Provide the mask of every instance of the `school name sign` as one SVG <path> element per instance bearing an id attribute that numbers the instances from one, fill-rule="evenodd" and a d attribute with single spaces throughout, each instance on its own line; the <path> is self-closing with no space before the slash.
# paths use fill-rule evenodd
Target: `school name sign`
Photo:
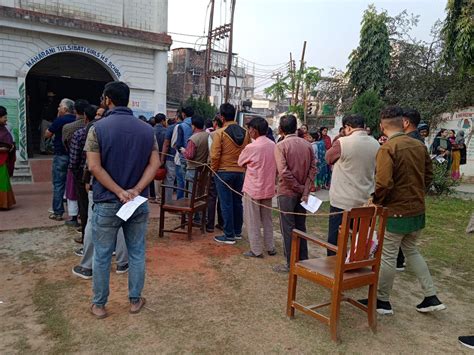
<path id="1" fill-rule="evenodd" d="M 99 60 L 105 65 L 111 69 L 111 70 L 119 80 L 121 76 L 121 73 L 117 66 L 107 57 L 100 52 L 92 48 L 80 45 L 60 45 L 53 47 L 51 47 L 42 51 L 28 60 L 25 64 L 30 68 L 40 61 L 52 55 L 62 53 L 77 53 L 86 54 L 91 56 Z"/>

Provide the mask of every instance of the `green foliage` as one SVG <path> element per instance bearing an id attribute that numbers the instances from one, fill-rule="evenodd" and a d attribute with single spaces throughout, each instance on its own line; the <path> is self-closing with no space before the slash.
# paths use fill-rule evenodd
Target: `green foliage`
<path id="1" fill-rule="evenodd" d="M 360 40 L 358 48 L 352 52 L 349 58 L 348 70 L 349 84 L 357 96 L 368 90 L 373 90 L 380 95 L 383 95 L 388 82 L 388 77 L 390 65 L 390 47 L 388 25 L 388 17 L 385 11 L 378 14 L 374 5 L 370 5 L 364 13 L 362 21 L 362 25 L 360 33 Z"/>
<path id="2" fill-rule="evenodd" d="M 457 180 L 453 180 L 450 175 L 450 171 L 448 169 L 448 165 L 447 161 L 443 162 L 444 163 L 439 163 L 435 161 L 433 164 L 433 175 L 434 173 L 432 187 L 433 192 L 437 195 L 452 195 L 455 191 L 455 187 L 459 185 L 459 183 Z"/>
<path id="3" fill-rule="evenodd" d="M 287 78 L 277 78 L 277 81 L 269 87 L 268 87 L 264 89 L 264 93 L 269 96 L 276 101 L 279 102 L 285 99 L 286 97 L 287 92 L 289 89 L 288 83 L 286 82 Z"/>
<path id="4" fill-rule="evenodd" d="M 302 120 L 304 116 L 304 107 L 302 104 L 298 104 L 296 105 L 290 105 L 288 109 L 288 113 L 294 114 L 296 115 L 298 119 Z"/>
<path id="5" fill-rule="evenodd" d="M 449 0 L 446 7 L 447 15 L 441 33 L 444 42 L 443 55 L 443 62 L 450 68 L 454 68 L 459 67 L 459 75 L 474 75 L 474 2 L 471 0 Z"/>
<path id="6" fill-rule="evenodd" d="M 352 106 L 351 113 L 356 114 L 362 115 L 365 119 L 366 125 L 371 128 L 372 132 L 377 135 L 379 131 L 380 113 L 384 105 L 383 101 L 380 98 L 376 91 L 372 90 L 368 90 L 361 95 L 357 97 Z"/>
<path id="7" fill-rule="evenodd" d="M 193 107 L 195 114 L 200 116 L 204 118 L 205 119 L 213 119 L 217 112 L 217 107 L 216 109 L 215 105 L 209 103 L 206 99 L 201 97 L 197 98 L 189 97 L 185 102 L 183 106 L 189 106 Z"/>

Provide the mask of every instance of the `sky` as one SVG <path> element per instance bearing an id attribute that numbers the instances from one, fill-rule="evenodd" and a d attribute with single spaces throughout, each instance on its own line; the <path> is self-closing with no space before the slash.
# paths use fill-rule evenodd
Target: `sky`
<path id="1" fill-rule="evenodd" d="M 328 73 L 331 67 L 345 70 L 350 52 L 357 47 L 359 39 L 360 24 L 364 10 L 373 2 L 378 10 L 387 10 L 389 15 L 393 16 L 405 10 L 416 15 L 420 15 L 418 26 L 413 30 L 412 35 L 418 39 L 428 40 L 431 27 L 438 19 L 444 19 L 446 0 L 375 0 L 371 1 L 361 0 L 236 0 L 233 52 L 237 53 L 243 63 L 253 70 L 255 66 L 257 93 L 272 83 L 272 72 L 283 71 L 291 52 L 298 65 L 304 40 L 307 44 L 305 60 L 308 66 L 314 66 L 324 69 L 323 75 Z M 180 33 L 201 36 L 207 34 L 209 0 L 168 0 L 168 29 L 174 41 L 172 48 L 183 47 L 205 48 L 205 38 L 177 35 L 172 33 Z M 214 27 L 230 21 L 230 0 L 215 0 Z M 222 43 L 216 48 L 227 49 Z"/>

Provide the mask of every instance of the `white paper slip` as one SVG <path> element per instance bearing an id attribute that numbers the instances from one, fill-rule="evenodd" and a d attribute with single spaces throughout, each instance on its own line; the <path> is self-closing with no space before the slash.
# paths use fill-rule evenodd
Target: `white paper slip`
<path id="1" fill-rule="evenodd" d="M 116 214 L 116 216 L 117 216 L 123 220 L 126 221 L 131 217 L 138 207 L 148 200 L 147 199 L 147 198 L 141 196 L 137 196 L 132 200 L 124 204 L 119 210 Z"/>
<path id="2" fill-rule="evenodd" d="M 305 208 L 308 211 L 312 213 L 315 213 L 320 207 L 323 201 L 312 195 L 309 195 L 307 204 L 306 202 L 301 202 L 301 206 Z"/>

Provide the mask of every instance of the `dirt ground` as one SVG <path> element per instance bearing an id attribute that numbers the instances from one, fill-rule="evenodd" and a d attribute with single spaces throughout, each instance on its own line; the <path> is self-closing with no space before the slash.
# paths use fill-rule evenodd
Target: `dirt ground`
<path id="1" fill-rule="evenodd" d="M 248 248 L 245 239 L 234 246 L 217 245 L 210 234 L 201 236 L 196 228 L 194 241 L 189 242 L 184 236 L 166 235 L 162 240 L 157 237 L 157 221 L 152 219 L 149 229 L 147 252 L 147 275 L 144 295 L 148 301 L 146 310 L 136 316 L 128 314 L 127 275 L 111 274 L 111 292 L 108 305 L 109 317 L 103 320 L 96 320 L 89 313 L 91 294 L 91 282 L 72 276 L 71 269 L 79 260 L 71 251 L 78 246 L 72 240 L 76 233 L 65 226 L 41 229 L 0 232 L 0 354 L 29 353 L 221 353 L 412 353 L 421 354 L 444 353 L 468 353 L 457 344 L 457 336 L 472 332 L 473 287 L 472 278 L 458 283 L 461 277 L 447 268 L 436 273 L 435 281 L 441 298 L 449 308 L 445 311 L 426 315 L 415 312 L 415 306 L 422 298 L 419 286 L 410 270 L 397 274 L 392 300 L 395 316 L 379 317 L 377 335 L 370 331 L 363 313 L 349 305 L 343 305 L 341 316 L 341 343 L 337 345 L 331 342 L 327 326 L 297 311 L 294 321 L 285 316 L 288 276 L 272 272 L 272 266 L 283 261 L 280 236 L 276 238 L 278 242 L 278 255 L 257 260 L 245 258 L 240 254 Z M 315 302 L 327 299 L 328 292 L 302 281 L 296 297 L 305 302 Z M 359 290 L 352 296 L 363 297 L 365 291 Z"/>

